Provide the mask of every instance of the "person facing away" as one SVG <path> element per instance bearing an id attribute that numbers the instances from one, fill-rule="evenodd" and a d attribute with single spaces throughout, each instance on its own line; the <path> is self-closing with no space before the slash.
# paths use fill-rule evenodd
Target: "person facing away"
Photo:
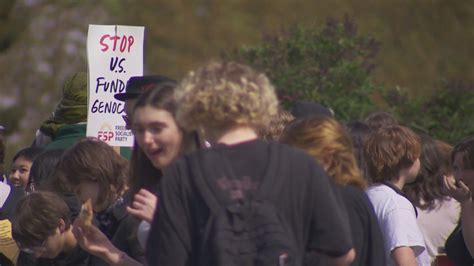
<path id="1" fill-rule="evenodd" d="M 387 265 L 430 265 L 429 257 L 426 252 L 423 236 L 417 224 L 417 210 L 402 191 L 405 184 L 414 181 L 420 169 L 420 146 L 419 137 L 411 130 L 402 126 L 387 126 L 379 129 L 370 135 L 364 146 L 364 153 L 366 157 L 369 174 L 374 183 L 365 191 L 372 203 L 383 233 L 385 242 Z"/>
<path id="2" fill-rule="evenodd" d="M 333 186 L 321 167 L 309 156 L 301 151 L 282 144 L 262 141 L 257 138 L 257 129 L 265 125 L 276 112 L 278 103 L 273 87 L 265 75 L 259 73 L 246 66 L 231 62 L 226 63 L 212 62 L 186 75 L 174 94 L 178 103 L 177 122 L 187 130 L 200 129 L 212 146 L 184 156 L 167 168 L 160 184 L 160 204 L 155 214 L 148 240 L 146 256 L 148 265 L 208 265 L 301 265 L 306 251 L 313 250 L 326 257 L 331 265 L 348 265 L 354 258 L 349 227 L 344 207 Z M 261 226 L 262 231 L 257 231 L 248 225 Z M 255 264 L 245 259 L 254 259 L 262 264 Z M 243 234 L 248 238 L 239 238 L 239 232 Z M 236 220 L 232 224 L 229 216 Z"/>
<path id="3" fill-rule="evenodd" d="M 350 136 L 342 125 L 334 119 L 328 116 L 313 116 L 305 119 L 298 120 L 292 123 L 285 129 L 281 141 L 290 145 L 303 149 L 320 163 L 330 177 L 334 179 L 344 201 L 350 222 L 353 242 L 356 255 L 355 259 L 351 265 L 358 265 L 362 266 L 373 265 L 385 265 L 385 251 L 382 233 L 372 205 L 364 192 L 367 184 L 358 167 L 354 154 Z M 308 254 L 308 262 L 313 260 L 312 254 Z M 306 265 L 315 265 L 307 263 Z"/>
<path id="4" fill-rule="evenodd" d="M 421 154 L 420 159 L 421 167 L 415 181 L 404 186 L 403 190 L 407 196 L 416 206 L 419 214 L 417 221 L 425 240 L 425 244 L 429 255 L 433 261 L 439 253 L 440 248 L 442 249 L 449 235 L 457 225 L 460 215 L 460 207 L 458 202 L 454 199 L 448 196 L 446 192 L 443 188 L 443 176 L 451 176 L 453 179 L 453 170 L 450 156 L 452 149 L 452 145 L 442 149 L 439 143 L 440 142 L 425 134 L 419 134 L 421 142 Z"/>

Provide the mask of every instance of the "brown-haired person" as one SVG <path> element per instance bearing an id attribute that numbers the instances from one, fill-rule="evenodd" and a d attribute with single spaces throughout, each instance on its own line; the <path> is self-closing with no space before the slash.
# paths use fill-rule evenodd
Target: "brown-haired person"
<path id="1" fill-rule="evenodd" d="M 134 147 L 130 164 L 131 168 L 130 189 L 132 195 L 134 195 L 134 200 L 131 205 L 127 209 L 129 213 L 142 220 L 139 227 L 138 235 L 140 243 L 145 247 L 149 229 L 149 223 L 151 223 L 155 209 L 159 200 L 156 195 L 164 170 L 183 153 L 192 151 L 199 147 L 199 143 L 196 134 L 186 132 L 177 123 L 175 119 L 177 104 L 174 98 L 175 82 L 166 81 L 156 85 L 153 89 L 146 92 L 138 98 L 134 104 L 131 120 L 131 126 L 135 139 Z"/>
<path id="2" fill-rule="evenodd" d="M 474 206 L 472 196 L 472 191 L 474 191 L 474 138 L 472 135 L 455 146 L 452 153 L 452 158 L 455 180 L 445 176 L 444 179 L 444 185 L 449 195 L 456 199 L 460 203 L 461 209 L 461 220 L 459 225 L 451 234 L 448 238 L 445 246 L 448 257 L 456 265 L 474 265 Z"/>
<path id="3" fill-rule="evenodd" d="M 63 265 L 89 265 L 89 255 L 79 247 L 72 231 L 72 227 L 69 208 L 62 198 L 54 193 L 41 191 L 32 193 L 20 200 L 14 213 L 12 226 L 13 230 L 12 234 L 14 239 L 22 251 L 32 254 L 37 258 L 35 261 L 18 261 L 18 265 L 40 266 Z"/>
<path id="4" fill-rule="evenodd" d="M 448 196 L 446 192 L 443 188 L 443 176 L 453 176 L 453 170 L 450 156 L 452 149 L 450 145 L 445 148 L 440 146 L 439 142 L 425 134 L 419 134 L 421 141 L 421 152 L 420 159 L 421 167 L 415 181 L 405 185 L 403 190 L 412 203 L 417 207 L 418 213 L 417 221 L 420 229 L 424 237 L 428 254 L 433 261 L 439 252 L 438 249 L 444 247 L 445 241 L 456 226 L 458 222 L 460 213 L 460 207 L 458 202 L 454 199 Z"/>
<path id="5" fill-rule="evenodd" d="M 354 255 L 346 214 L 342 212 L 340 202 L 324 172 L 310 156 L 301 151 L 282 144 L 258 140 L 257 130 L 267 125 L 272 116 L 276 114 L 278 103 L 273 87 L 266 76 L 240 64 L 212 62 L 188 74 L 178 86 L 174 95 L 179 103 L 176 119 L 187 130 L 201 129 L 205 138 L 213 145 L 209 148 L 196 151 L 179 159 L 168 168 L 160 184 L 160 203 L 153 220 L 147 247 L 147 265 L 232 265 L 221 262 L 230 256 L 240 262 L 245 256 L 237 256 L 222 249 L 231 245 L 222 246 L 213 241 L 214 220 L 217 214 L 216 201 L 224 204 L 229 201 L 233 204 L 266 194 L 273 194 L 264 200 L 273 204 L 272 213 L 278 212 L 289 230 L 283 230 L 296 246 L 290 253 L 270 252 L 273 265 L 278 265 L 278 260 L 290 259 L 294 265 L 301 265 L 306 250 L 313 250 L 327 256 L 336 265 L 349 265 Z M 261 239 L 257 236 L 263 232 L 253 232 L 257 234 L 244 242 L 252 246 Z M 246 210 L 248 206 L 240 206 Z"/>
<path id="6" fill-rule="evenodd" d="M 380 227 L 374 212 L 373 207 L 364 191 L 366 187 L 366 182 L 358 168 L 354 154 L 350 136 L 342 125 L 333 118 L 326 116 L 315 116 L 291 123 L 284 131 L 281 141 L 290 145 L 303 149 L 318 161 L 338 186 L 345 204 L 351 226 L 352 237 L 356 254 L 355 260 L 350 264 L 363 266 L 370 265 L 385 265 L 385 254 L 383 238 Z"/>
<path id="7" fill-rule="evenodd" d="M 417 224 L 417 209 L 408 199 L 402 190 L 406 184 L 414 181 L 420 169 L 420 146 L 419 137 L 411 130 L 402 126 L 389 126 L 381 128 L 369 136 L 364 146 L 364 153 L 367 159 L 368 171 L 374 183 L 365 191 L 373 205 L 384 236 L 386 252 L 387 265 L 430 265 L 430 259 L 426 252 L 423 236 Z"/>
<path id="8" fill-rule="evenodd" d="M 57 173 L 62 180 L 68 185 L 82 203 L 90 199 L 92 204 L 94 215 L 98 223 L 98 227 L 111 241 L 115 246 L 137 261 L 144 261 L 144 250 L 138 242 L 136 234 L 139 220 L 128 213 L 126 208 L 131 200 L 132 195 L 126 192 L 126 179 L 128 175 L 128 161 L 115 152 L 112 147 L 105 143 L 93 138 L 85 138 L 80 140 L 65 152 L 57 166 Z"/>

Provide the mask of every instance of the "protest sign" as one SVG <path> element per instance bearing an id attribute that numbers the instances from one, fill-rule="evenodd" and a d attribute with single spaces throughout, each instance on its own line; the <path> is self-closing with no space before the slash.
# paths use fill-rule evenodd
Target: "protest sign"
<path id="1" fill-rule="evenodd" d="M 131 76 L 139 76 L 143 75 L 143 49 L 144 27 L 111 25 L 89 25 L 87 44 L 88 68 L 88 109 L 87 136 L 96 137 L 112 146 L 133 146 L 133 135 L 131 131 L 126 129 L 124 119 L 121 117 L 125 115 L 124 102 L 119 101 L 114 98 L 115 93 L 125 93 L 125 87 L 128 80 Z"/>

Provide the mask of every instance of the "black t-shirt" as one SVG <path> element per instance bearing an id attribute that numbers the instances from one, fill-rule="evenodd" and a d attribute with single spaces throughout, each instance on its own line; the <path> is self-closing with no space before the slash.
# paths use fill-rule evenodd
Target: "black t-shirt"
<path id="1" fill-rule="evenodd" d="M 208 179 L 217 186 L 220 181 L 220 186 L 234 185 L 244 187 L 247 194 L 255 191 L 263 178 L 276 178 L 265 174 L 269 168 L 278 168 L 278 174 L 285 174 L 285 184 L 279 188 L 279 194 L 274 204 L 289 224 L 299 253 L 296 257 L 297 265 L 301 264 L 305 250 L 316 250 L 331 256 L 340 256 L 349 251 L 352 245 L 348 220 L 341 200 L 335 192 L 330 180 L 321 168 L 313 159 L 302 151 L 277 143 L 267 143 L 257 140 L 234 145 L 218 145 L 209 149 L 201 150 L 186 156 L 176 162 L 166 171 L 161 183 L 160 202 L 152 224 L 147 247 L 147 260 L 149 265 L 195 265 L 204 251 L 200 250 L 206 223 L 209 217 L 209 211 L 193 180 L 198 176 Z M 218 156 L 224 156 L 231 164 L 238 181 L 223 179 L 223 165 Z M 200 160 L 200 169 L 190 168 L 190 160 Z"/>
<path id="2" fill-rule="evenodd" d="M 446 241 L 445 245 L 446 255 L 448 256 L 449 260 L 453 262 L 457 266 L 470 266 L 474 265 L 474 260 L 470 254 L 465 244 L 464 239 L 462 232 L 462 226 L 460 222 L 456 228 L 455 228 Z"/>
<path id="3" fill-rule="evenodd" d="M 385 249 L 383 236 L 376 216 L 372 205 L 366 194 L 356 187 L 349 185 L 347 186 L 341 187 L 341 194 L 345 203 L 350 222 L 354 247 L 356 253 L 356 257 L 352 264 L 353 266 L 358 265 L 362 266 L 371 265 L 386 265 L 385 260 Z"/>

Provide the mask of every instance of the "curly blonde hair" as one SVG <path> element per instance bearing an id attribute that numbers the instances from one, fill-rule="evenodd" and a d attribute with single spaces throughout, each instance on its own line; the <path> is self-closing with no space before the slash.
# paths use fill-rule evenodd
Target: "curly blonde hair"
<path id="1" fill-rule="evenodd" d="M 367 181 L 363 178 L 356 161 L 350 136 L 343 126 L 333 118 L 318 115 L 303 119 L 290 123 L 283 133 L 281 141 L 290 145 L 303 149 L 325 167 L 327 173 L 340 185 L 353 185 L 361 189 L 365 189 L 367 185 Z"/>
<path id="2" fill-rule="evenodd" d="M 175 95 L 178 106 L 176 117 L 178 123 L 187 130 L 192 130 L 201 128 L 208 132 L 227 130 L 237 126 L 248 126 L 256 129 L 265 127 L 273 116 L 277 113 L 278 101 L 273 86 L 265 75 L 257 72 L 247 66 L 232 62 L 212 62 L 194 71 L 190 72 L 181 82 L 176 90 Z"/>

